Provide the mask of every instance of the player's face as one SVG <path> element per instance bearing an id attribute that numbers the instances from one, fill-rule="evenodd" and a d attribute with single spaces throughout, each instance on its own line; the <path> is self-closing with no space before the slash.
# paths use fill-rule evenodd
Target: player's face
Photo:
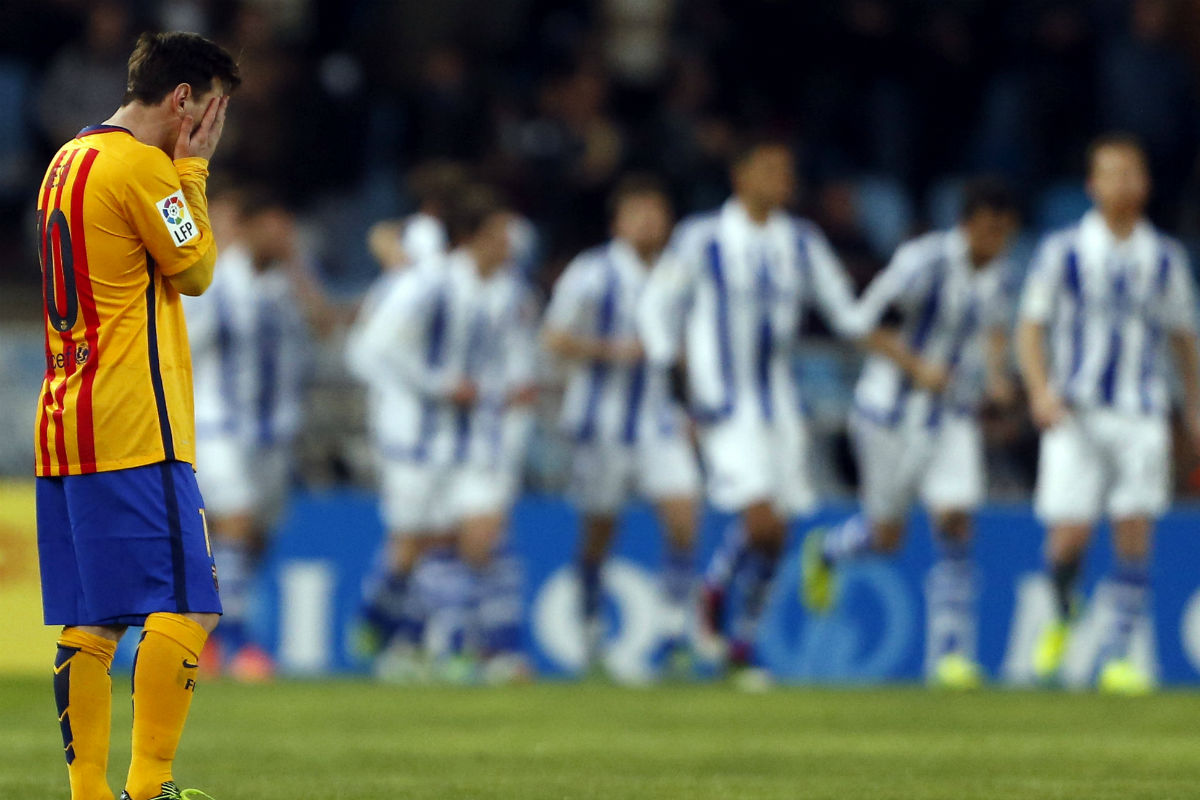
<path id="1" fill-rule="evenodd" d="M 1018 229 L 1018 220 L 1013 212 L 983 208 L 978 210 L 970 217 L 963 222 L 969 249 L 974 263 L 981 265 L 991 261 L 1006 251 Z"/>
<path id="2" fill-rule="evenodd" d="M 292 214 L 281 208 L 268 208 L 246 219 L 243 224 L 243 237 L 256 262 L 263 264 L 288 260 L 294 255 L 296 235 L 295 223 Z"/>
<path id="3" fill-rule="evenodd" d="M 1094 155 L 1088 181 L 1088 192 L 1095 205 L 1102 210 L 1130 215 L 1140 215 L 1147 204 L 1150 190 L 1150 179 L 1144 157 L 1136 148 L 1125 145 L 1110 145 L 1099 149 Z"/>
<path id="4" fill-rule="evenodd" d="M 479 259 L 479 266 L 489 274 L 499 268 L 510 258 L 511 252 L 510 222 L 511 218 L 507 211 L 493 214 L 487 219 L 474 238 L 472 245 Z"/>
<path id="5" fill-rule="evenodd" d="M 614 232 L 616 236 L 630 243 L 636 249 L 642 252 L 660 251 L 665 245 L 670 232 L 671 214 L 666 198 L 656 191 L 626 196 L 618 206 L 614 222 Z"/>
<path id="6" fill-rule="evenodd" d="M 786 206 L 791 200 L 796 189 L 795 163 L 791 152 L 784 146 L 771 145 L 759 148 L 736 167 L 734 174 L 734 187 L 737 194 L 755 203 L 774 209 Z"/>

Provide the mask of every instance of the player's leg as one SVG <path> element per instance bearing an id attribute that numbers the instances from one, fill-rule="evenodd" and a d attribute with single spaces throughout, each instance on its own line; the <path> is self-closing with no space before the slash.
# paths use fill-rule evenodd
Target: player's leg
<path id="1" fill-rule="evenodd" d="M 110 800 L 114 796 L 108 786 L 106 774 L 109 749 L 112 699 L 110 670 L 118 642 L 125 631 L 125 627 L 97 626 L 64 627 L 57 641 L 57 652 L 54 663 L 54 691 L 73 800 Z"/>
<path id="2" fill-rule="evenodd" d="M 210 544 L 203 523 L 203 505 L 191 465 L 179 461 L 72 478 L 67 490 L 79 567 L 87 598 L 88 614 L 103 628 L 142 623 L 143 633 L 134 666 L 132 756 L 126 790 L 133 800 L 157 797 L 172 780 L 173 761 L 195 688 L 199 655 L 221 611 Z"/>
<path id="3" fill-rule="evenodd" d="M 1056 678 L 1065 654 L 1070 626 L 1076 611 L 1076 587 L 1083 557 L 1089 544 L 1093 528 L 1101 510 L 1101 499 L 1105 477 L 1101 454 L 1093 443 L 1088 412 L 1076 412 L 1057 426 L 1042 434 L 1034 510 L 1047 529 L 1045 557 L 1053 595 L 1052 618 L 1038 640 L 1034 655 L 1034 672 L 1041 681 Z"/>
<path id="4" fill-rule="evenodd" d="M 233 679 L 252 682 L 270 679 L 276 668 L 266 645 L 249 622 L 253 602 L 252 593 L 272 534 L 288 503 L 292 481 L 292 452 L 287 443 L 256 448 L 250 455 L 249 461 L 253 466 L 253 480 L 248 471 L 246 478 L 254 487 L 253 513 L 247 518 L 238 520 L 233 535 L 226 537 L 230 550 L 229 554 L 239 573 L 236 624 L 240 629 L 235 634 L 242 642 L 233 650 L 228 669 Z M 222 594 L 225 611 L 216 635 L 224 636 L 231 620 L 230 605 Z M 226 585 L 230 581 L 222 571 L 221 561 L 217 559 L 218 573 Z M 214 559 L 221 552 L 214 541 Z"/>
<path id="5" fill-rule="evenodd" d="M 440 471 L 430 465 L 406 461 L 390 460 L 381 464 L 381 515 L 388 531 L 380 572 L 367 586 L 360 615 L 362 621 L 359 647 L 365 654 L 377 657 L 394 645 L 395 649 L 385 661 L 397 668 L 384 670 L 390 675 L 398 678 L 411 672 L 423 632 L 420 600 L 413 582 L 414 573 L 423 556 L 437 545 L 434 502 Z"/>
<path id="6" fill-rule="evenodd" d="M 65 484 L 70 478 L 37 478 L 36 485 L 38 548 L 45 623 L 64 626 L 58 639 L 54 665 L 54 693 L 73 800 L 110 800 L 113 796 L 106 779 L 112 701 L 109 669 L 124 626 L 83 626 L 89 616 L 80 573 Z"/>
<path id="7" fill-rule="evenodd" d="M 699 510 L 700 474 L 690 440 L 681 433 L 644 439 L 638 450 L 637 481 L 641 494 L 655 504 L 658 520 L 664 535 L 664 556 L 661 588 L 664 613 L 663 634 L 674 655 L 687 652 L 690 608 L 695 580 L 695 541 Z"/>
<path id="8" fill-rule="evenodd" d="M 616 530 L 620 511 L 626 502 L 633 465 L 630 455 L 625 448 L 594 443 L 577 445 L 572 454 L 571 476 L 567 494 L 581 515 L 580 543 L 577 558 L 580 592 L 580 619 L 585 645 L 585 663 L 588 668 L 597 668 L 601 662 L 606 631 L 603 615 L 603 570 Z"/>
<path id="9" fill-rule="evenodd" d="M 809 497 L 810 487 L 797 473 L 806 456 L 802 432 L 793 426 L 777 425 L 769 429 L 752 415 L 723 422 L 704 432 L 701 439 L 707 468 L 709 497 L 718 509 L 737 512 L 742 526 L 742 535 L 731 537 L 736 549 L 724 555 L 731 563 L 731 588 L 740 596 L 739 613 L 732 621 L 732 635 L 728 657 L 739 681 L 746 675 L 749 683 L 768 678 L 757 663 L 754 641 L 787 535 L 787 513 L 791 513 Z M 721 616 L 724 609 L 714 607 L 714 616 Z"/>
<path id="10" fill-rule="evenodd" d="M 836 571 L 839 566 L 873 552 L 887 554 L 895 552 L 903 543 L 907 518 L 921 479 L 929 461 L 932 441 L 923 426 L 919 429 L 881 425 L 852 413 L 849 419 L 849 426 L 859 473 L 860 511 L 833 528 L 813 531 L 806 538 L 802 557 L 803 599 L 808 609 L 823 612 L 832 606 L 836 595 Z"/>
<path id="11" fill-rule="evenodd" d="M 972 515 L 985 496 L 984 451 L 981 431 L 973 418 L 947 414 L 936 437 L 933 457 L 923 479 L 921 493 L 925 505 L 931 509 L 937 557 L 926 581 L 927 606 L 927 674 L 931 682 L 949 688 L 971 688 L 981 681 L 981 672 L 977 662 L 977 603 L 976 570 L 972 555 Z"/>
<path id="12" fill-rule="evenodd" d="M 524 614 L 522 598 L 523 574 L 520 563 L 504 546 L 508 506 L 499 495 L 476 491 L 473 498 L 461 500 L 467 506 L 460 530 L 459 553 L 467 568 L 473 591 L 470 625 L 476 648 L 482 660 L 480 677 L 486 684 L 503 684 L 527 681 L 531 676 L 530 666 L 522 651 L 521 624 Z M 475 480 L 487 480 L 485 475 L 476 475 Z"/>
<path id="13" fill-rule="evenodd" d="M 1134 632 L 1146 616 L 1149 597 L 1149 573 L 1152 548 L 1153 521 L 1167 509 L 1170 496 L 1170 439 L 1166 420 L 1154 417 L 1139 418 L 1117 417 L 1106 419 L 1106 444 L 1115 472 L 1108 509 L 1113 522 L 1114 565 L 1109 580 L 1113 590 L 1114 607 L 1113 622 L 1105 643 L 1100 678 L 1100 689 L 1121 693 L 1140 693 L 1151 689 L 1151 676 L 1131 658 L 1130 650 Z"/>
<path id="14" fill-rule="evenodd" d="M 256 481 L 250 472 L 245 449 L 236 437 L 229 435 L 200 437 L 197 442 L 197 481 L 205 501 L 205 519 L 221 584 L 221 594 L 224 613 L 220 632 L 212 637 L 204 652 L 203 669 L 210 673 L 219 672 L 234 654 L 238 653 L 248 642 L 247 629 L 256 542 L 256 529 L 254 515 L 254 496 Z"/>

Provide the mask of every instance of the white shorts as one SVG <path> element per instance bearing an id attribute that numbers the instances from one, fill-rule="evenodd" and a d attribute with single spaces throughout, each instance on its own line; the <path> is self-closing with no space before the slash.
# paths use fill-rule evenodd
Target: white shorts
<path id="1" fill-rule="evenodd" d="M 285 507 L 290 483 L 290 448 L 282 445 L 261 447 L 249 446 L 234 435 L 200 438 L 196 445 L 196 476 L 207 514 L 214 518 L 247 514 L 266 527 L 273 525 Z"/>
<path id="2" fill-rule="evenodd" d="M 816 507 L 817 496 L 809 472 L 809 440 L 806 426 L 802 416 L 779 414 L 769 425 L 752 410 L 703 428 L 700 437 L 709 501 L 722 512 L 738 513 L 757 503 L 770 502 L 778 514 L 789 518 L 809 513 Z"/>
<path id="3" fill-rule="evenodd" d="M 455 525 L 454 495 L 459 473 L 453 466 L 434 465 L 410 461 L 386 460 L 380 466 L 381 491 L 381 514 L 390 534 L 402 536 L 427 535 L 449 532 Z"/>
<path id="4" fill-rule="evenodd" d="M 655 502 L 671 498 L 694 498 L 699 494 L 700 478 L 696 456 L 687 438 L 682 435 L 654 437 L 634 445 L 608 442 L 579 443 L 573 453 L 568 494 L 579 510 L 586 514 L 609 516 L 617 514 L 635 493 L 648 500 Z"/>
<path id="5" fill-rule="evenodd" d="M 891 522 L 904 520 L 918 498 L 932 511 L 973 510 L 981 503 L 985 494 L 985 473 L 982 434 L 975 419 L 962 415 L 944 415 L 939 426 L 931 429 L 923 425 L 884 426 L 853 412 L 850 416 L 850 426 L 859 472 L 859 497 L 865 513 L 870 520 Z"/>
<path id="6" fill-rule="evenodd" d="M 513 469 L 465 466 L 459 468 L 451 489 L 450 503 L 453 514 L 460 521 L 466 518 L 506 513 L 511 509 L 520 488 L 520 471 Z"/>
<path id="7" fill-rule="evenodd" d="M 1159 517 L 1170 504 L 1170 432 L 1166 417 L 1130 414 L 1104 409 L 1074 410 L 1062 423 L 1042 434 L 1035 504 L 1037 515 L 1045 523 L 1095 523 L 1105 514 L 1114 519 L 1137 517 Z"/>

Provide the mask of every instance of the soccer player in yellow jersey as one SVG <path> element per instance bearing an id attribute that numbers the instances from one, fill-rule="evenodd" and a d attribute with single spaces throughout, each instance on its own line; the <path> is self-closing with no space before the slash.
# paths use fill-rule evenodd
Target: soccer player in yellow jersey
<path id="1" fill-rule="evenodd" d="M 127 88 L 121 107 L 104 124 L 86 128 L 56 153 L 39 190 L 37 223 L 44 292 L 46 369 L 35 434 L 39 551 L 45 624 L 63 626 L 55 666 L 54 686 L 73 800 L 113 800 L 106 778 L 111 708 L 110 666 L 117 643 L 129 625 L 144 627 L 133 672 L 132 759 L 122 799 L 208 798 L 195 790 L 180 791 L 173 781 L 172 764 L 195 686 L 197 656 L 222 612 L 202 506 L 194 475 L 193 391 L 188 343 L 180 294 L 200 295 L 211 281 L 216 252 L 206 206 L 207 164 L 221 136 L 229 94 L 241 83 L 236 63 L 220 46 L 192 33 L 143 34 L 130 57 Z"/>

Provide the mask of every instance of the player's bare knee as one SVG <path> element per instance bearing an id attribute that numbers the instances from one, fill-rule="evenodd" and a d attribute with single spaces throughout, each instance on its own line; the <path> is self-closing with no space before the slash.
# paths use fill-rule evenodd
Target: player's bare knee
<path id="1" fill-rule="evenodd" d="M 1149 555 L 1152 537 L 1152 527 L 1150 519 L 1138 517 L 1116 520 L 1113 525 L 1113 543 L 1116 554 L 1122 559 L 1128 561 L 1144 561 Z"/>
<path id="2" fill-rule="evenodd" d="M 742 516 L 748 540 L 755 546 L 764 549 L 777 549 L 781 547 L 786 533 L 786 524 L 768 502 L 759 502 L 747 508 Z"/>
<path id="3" fill-rule="evenodd" d="M 1059 523 L 1052 527 L 1047 543 L 1047 559 L 1054 564 L 1062 564 L 1080 560 L 1090 540 L 1092 528 L 1091 523 Z"/>
<path id="4" fill-rule="evenodd" d="M 463 524 L 459 542 L 459 552 L 464 561 L 473 568 L 481 568 L 489 563 L 499 543 L 500 535 L 503 528 L 503 517 L 488 515 L 465 520 Z"/>
<path id="5" fill-rule="evenodd" d="M 127 626 L 67 626 L 63 628 L 64 632 L 71 629 L 77 630 L 111 641 L 118 642 L 123 636 L 127 629 Z"/>
<path id="6" fill-rule="evenodd" d="M 688 548 L 692 546 L 694 540 L 696 523 L 696 503 L 690 498 L 663 499 L 658 508 L 659 516 L 668 540 L 675 548 Z"/>
<path id="7" fill-rule="evenodd" d="M 887 554 L 894 553 L 900 549 L 904 541 L 905 528 L 903 522 L 888 521 L 872 523 L 872 539 L 875 549 L 879 552 Z"/>
<path id="8" fill-rule="evenodd" d="M 964 545 L 970 542 L 972 534 L 971 515 L 964 511 L 954 510 L 941 512 L 936 515 L 936 525 L 939 535 L 949 543 L 957 545 Z"/>
<path id="9" fill-rule="evenodd" d="M 606 557 L 616 527 L 616 519 L 609 515 L 589 515 L 584 518 L 581 551 L 581 559 L 588 563 L 597 563 Z"/>
<path id="10" fill-rule="evenodd" d="M 218 625 L 220 620 L 220 615 L 215 613 L 186 613 L 183 616 L 197 623 L 204 629 L 206 633 L 212 633 Z"/>

